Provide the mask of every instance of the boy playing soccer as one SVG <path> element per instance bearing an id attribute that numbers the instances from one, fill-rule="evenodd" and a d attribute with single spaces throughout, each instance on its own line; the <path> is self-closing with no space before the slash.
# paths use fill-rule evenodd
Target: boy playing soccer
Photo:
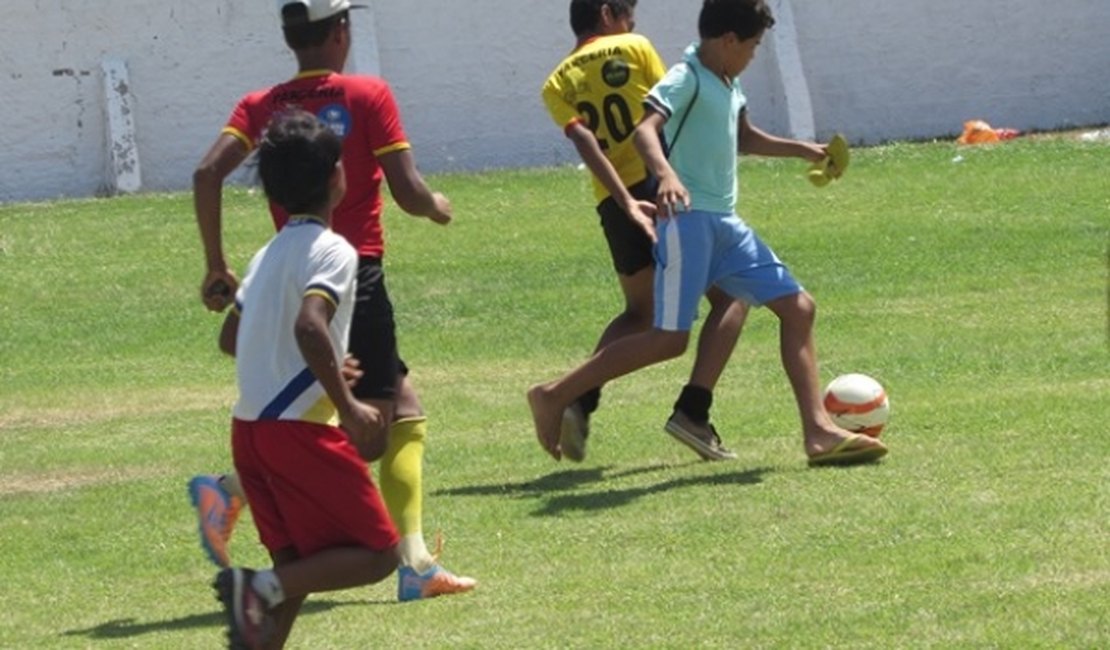
<path id="1" fill-rule="evenodd" d="M 836 427 L 822 405 L 813 333 L 816 305 L 779 259 L 735 213 L 737 187 L 736 152 L 798 157 L 814 162 L 826 156 L 823 146 L 774 137 L 752 126 L 744 110 L 745 99 L 737 78 L 751 61 L 765 31 L 775 23 L 764 0 L 705 0 L 698 19 L 700 42 L 687 49 L 684 62 L 672 68 L 647 96 L 646 114 L 634 132 L 636 147 L 659 183 L 656 202 L 660 209 L 656 251 L 654 329 L 617 340 L 560 379 L 534 387 L 528 392 L 539 442 L 552 455 L 558 458 L 561 411 L 582 392 L 640 368 L 677 356 L 685 349 L 699 297 L 712 285 L 752 305 L 765 305 L 780 319 L 780 354 L 798 406 L 802 422 L 805 449 L 810 465 L 849 464 L 873 461 L 888 453 L 881 441 Z M 661 137 L 666 137 L 668 160 Z"/>
<path id="2" fill-rule="evenodd" d="M 333 212 L 332 228 L 354 246 L 358 254 L 357 295 L 349 346 L 362 371 L 353 391 L 359 399 L 383 414 L 380 426 L 388 431 L 377 448 L 365 448 L 367 461 L 380 457 L 379 477 L 385 502 L 402 536 L 399 548 L 402 566 L 398 572 L 398 599 L 404 601 L 468 591 L 477 584 L 473 579 L 454 575 L 438 564 L 438 553 L 428 551 L 422 532 L 422 466 L 427 420 L 406 366 L 398 354 L 393 307 L 385 285 L 381 185 L 384 178 L 397 205 L 405 212 L 444 225 L 452 220 L 451 204 L 442 194 L 430 190 L 417 169 L 391 89 L 382 78 L 341 74 L 351 47 L 350 0 L 279 0 L 284 38 L 297 59 L 298 73 L 292 80 L 243 96 L 194 174 L 194 201 L 207 267 L 200 294 L 206 307 L 216 312 L 225 309 L 238 283 L 224 258 L 221 228 L 221 205 L 223 180 L 251 154 L 273 114 L 295 106 L 312 112 L 343 139 L 342 162 L 349 179 L 349 191 Z M 223 476 L 203 475 L 192 478 L 188 490 L 197 511 L 201 541 L 211 560 L 222 567 L 229 564 L 227 545 L 243 498 L 235 474 Z M 284 227 L 289 215 L 276 204 L 270 204 L 275 227 Z"/>
<path id="3" fill-rule="evenodd" d="M 397 533 L 354 443 L 371 446 L 382 433 L 380 412 L 354 397 L 341 372 L 354 304 L 358 257 L 350 243 L 329 228 L 331 210 L 347 191 L 339 138 L 310 113 L 295 111 L 276 116 L 259 147 L 259 172 L 267 197 L 289 213 L 289 222 L 252 260 L 220 335 L 220 349 L 235 357 L 239 397 L 233 409 L 232 455 L 261 539 L 274 561 L 273 570 L 221 569 L 213 585 L 228 615 L 230 648 L 282 647 L 306 594 L 370 584 L 386 578 L 397 566 Z"/>
<path id="4" fill-rule="evenodd" d="M 595 352 L 619 338 L 649 329 L 652 319 L 653 240 L 656 186 L 634 146 L 632 132 L 643 114 L 643 101 L 648 91 L 665 73 L 664 63 L 648 39 L 633 32 L 636 0 L 571 0 L 569 21 L 577 39 L 576 48 L 562 60 L 545 82 L 541 95 L 552 117 L 573 143 L 592 174 L 597 209 L 625 301 L 625 310 L 611 320 L 599 339 Z M 714 287 L 706 293 L 712 307 L 700 334 L 696 361 L 688 383 L 684 388 L 664 429 L 708 461 L 735 458 L 735 454 L 724 447 L 709 420 L 712 392 L 736 343 L 747 312 L 747 306 Z M 592 386 L 564 411 L 557 448 L 560 455 L 574 461 L 584 460 L 589 418 L 599 405 L 600 389 Z"/>

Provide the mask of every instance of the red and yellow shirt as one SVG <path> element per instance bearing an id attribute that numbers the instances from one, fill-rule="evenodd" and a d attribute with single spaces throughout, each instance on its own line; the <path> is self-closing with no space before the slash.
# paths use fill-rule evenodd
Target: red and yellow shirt
<path id="1" fill-rule="evenodd" d="M 290 81 L 245 95 L 234 109 L 223 131 L 238 138 L 251 150 L 256 147 L 273 115 L 288 108 L 299 108 L 313 113 L 343 139 L 342 161 L 347 180 L 347 193 L 332 215 L 332 228 L 354 246 L 359 255 L 381 257 L 385 251 L 381 220 L 382 208 L 381 184 L 384 175 L 377 156 L 410 148 L 391 89 L 385 81 L 377 77 L 345 75 L 326 70 L 302 72 Z M 276 229 L 280 230 L 289 219 L 279 206 L 270 205 Z"/>

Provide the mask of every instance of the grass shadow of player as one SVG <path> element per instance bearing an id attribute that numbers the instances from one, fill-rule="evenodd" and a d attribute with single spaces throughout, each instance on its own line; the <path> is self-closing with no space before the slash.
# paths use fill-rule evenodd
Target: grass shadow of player
<path id="1" fill-rule="evenodd" d="M 225 614 L 220 609 L 163 620 L 139 621 L 134 618 L 122 618 L 110 620 L 88 628 L 64 631 L 60 636 L 75 637 L 83 637 L 102 640 L 130 638 L 153 633 L 161 633 L 211 627 L 223 627 L 227 623 Z M 310 599 L 302 605 L 301 614 L 317 614 L 341 607 L 358 605 L 362 606 L 374 604 L 388 604 L 396 601 L 383 601 L 379 603 L 363 600 L 340 601 L 323 599 L 319 600 Z"/>
<path id="2" fill-rule="evenodd" d="M 744 486 L 760 484 L 771 468 L 757 468 L 747 470 L 697 476 L 683 476 L 651 485 L 621 489 L 600 490 L 583 493 L 560 494 L 547 499 L 541 507 L 532 512 L 532 516 L 555 516 L 570 511 L 588 512 L 623 507 L 643 497 L 672 490 L 703 486 Z"/>

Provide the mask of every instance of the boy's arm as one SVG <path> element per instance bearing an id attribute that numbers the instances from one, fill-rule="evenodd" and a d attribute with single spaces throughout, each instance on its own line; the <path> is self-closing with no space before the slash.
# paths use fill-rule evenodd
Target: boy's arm
<path id="1" fill-rule="evenodd" d="M 738 131 L 738 152 L 748 154 L 776 157 L 793 157 L 802 158 L 810 162 L 817 162 L 824 158 L 826 154 L 825 148 L 817 144 L 791 139 L 781 138 L 765 132 L 753 125 L 748 118 L 747 111 L 742 111 L 740 119 L 740 127 Z"/>
<path id="2" fill-rule="evenodd" d="M 665 157 L 660 134 L 666 119 L 660 112 L 648 108 L 634 132 L 634 143 L 649 171 L 659 182 L 657 197 L 658 214 L 663 218 L 676 215 L 681 207 L 684 211 L 690 208 L 690 195 Z"/>
<path id="3" fill-rule="evenodd" d="M 379 410 L 356 400 L 346 381 L 341 364 L 336 362 L 336 353 L 329 336 L 328 325 L 335 312 L 334 304 L 320 295 L 310 294 L 304 298 L 294 326 L 294 334 L 299 349 L 308 367 L 338 410 L 342 426 L 363 455 L 380 456 L 380 451 L 384 451 L 384 428 Z"/>
<path id="4" fill-rule="evenodd" d="M 426 217 L 439 224 L 446 225 L 452 220 L 453 213 L 450 201 L 441 193 L 431 191 L 418 170 L 411 150 L 406 148 L 383 154 L 378 159 L 384 173 L 394 200 L 403 211 L 411 215 Z"/>
<path id="5" fill-rule="evenodd" d="M 238 312 L 234 309 L 226 316 L 218 338 L 218 344 L 221 351 L 230 356 L 234 357 L 236 354 L 236 348 L 237 334 L 240 320 Z"/>
<path id="6" fill-rule="evenodd" d="M 308 367 L 342 415 L 351 409 L 351 405 L 356 401 L 342 376 L 341 367 L 336 361 L 335 351 L 329 335 L 328 325 L 335 312 L 335 307 L 331 302 L 319 295 L 311 294 L 304 297 L 294 325 L 294 335 L 299 349 Z"/>
<path id="7" fill-rule="evenodd" d="M 654 212 L 654 205 L 636 200 L 624 185 L 612 163 L 604 154 L 593 132 L 582 123 L 575 121 L 566 128 L 566 135 L 573 143 L 584 163 L 622 208 L 626 215 L 636 223 L 654 243 L 656 236 L 652 216 Z"/>
<path id="8" fill-rule="evenodd" d="M 238 280 L 228 267 L 223 253 L 221 228 L 222 220 L 222 192 L 224 179 L 247 157 L 247 148 L 238 138 L 222 132 L 193 173 L 194 209 L 206 260 L 206 273 L 201 285 L 201 300 L 210 311 L 221 311 L 231 304 L 238 286 Z"/>

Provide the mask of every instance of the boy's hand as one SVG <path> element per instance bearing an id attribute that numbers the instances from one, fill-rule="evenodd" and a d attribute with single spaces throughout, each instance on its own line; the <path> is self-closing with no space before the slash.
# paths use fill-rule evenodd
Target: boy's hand
<path id="1" fill-rule="evenodd" d="M 820 148 L 822 156 L 814 161 L 809 170 L 807 176 L 811 183 L 818 187 L 823 187 L 831 181 L 841 177 L 850 163 L 850 151 L 846 140 L 841 134 L 836 134 L 826 146 Z"/>
<path id="2" fill-rule="evenodd" d="M 815 143 L 805 142 L 798 142 L 802 148 L 802 158 L 811 163 L 818 163 L 828 155 L 827 149 L 827 145 L 823 145 Z"/>
<path id="3" fill-rule="evenodd" d="M 681 211 L 688 211 L 690 207 L 690 197 L 687 190 L 676 175 L 667 175 L 659 179 L 659 186 L 657 194 L 657 213 L 660 218 L 674 217 Z"/>
<path id="4" fill-rule="evenodd" d="M 427 215 L 429 219 L 438 224 L 442 225 L 446 225 L 451 222 L 453 215 L 452 207 L 450 201 L 442 193 L 434 192 L 433 197 L 434 206 L 432 212 Z"/>
<path id="5" fill-rule="evenodd" d="M 220 312 L 227 308 L 233 301 L 239 285 L 238 278 L 230 271 L 224 270 L 222 271 L 209 271 L 202 282 L 201 291 L 201 299 L 206 308 L 214 312 Z"/>
<path id="6" fill-rule="evenodd" d="M 360 361 L 348 353 L 343 360 L 343 365 L 340 371 L 343 378 L 348 387 L 353 388 L 364 374 L 360 367 Z"/>
<path id="7" fill-rule="evenodd" d="M 652 202 L 636 200 L 630 204 L 625 206 L 625 211 L 628 216 L 647 236 L 653 244 L 657 241 L 654 219 L 657 209 L 656 205 Z"/>
<path id="8" fill-rule="evenodd" d="M 341 425 L 364 460 L 371 461 L 376 460 L 384 454 L 386 447 L 388 429 L 380 411 L 372 406 L 361 402 L 355 401 L 346 412 L 341 414 Z"/>

